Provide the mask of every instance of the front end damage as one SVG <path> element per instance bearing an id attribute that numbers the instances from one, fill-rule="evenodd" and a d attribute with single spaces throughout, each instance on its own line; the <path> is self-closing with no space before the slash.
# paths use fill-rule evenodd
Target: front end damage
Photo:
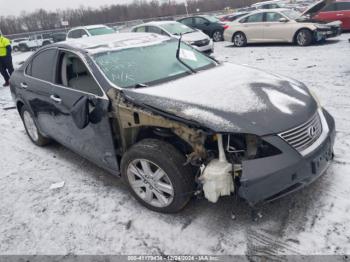
<path id="1" fill-rule="evenodd" d="M 175 146 L 187 156 L 187 165 L 192 165 L 196 173 L 199 191 L 203 191 L 206 198 L 211 202 L 216 203 L 220 197 L 236 193 L 251 205 L 264 201 L 271 201 L 294 191 L 310 183 L 323 174 L 332 158 L 335 133 L 335 126 L 333 118 L 324 110 L 318 110 L 323 114 L 327 127 L 327 133 L 316 149 L 304 156 L 290 145 L 278 135 L 257 136 L 252 134 L 239 133 L 239 134 L 216 133 L 197 124 L 146 106 L 134 103 L 118 91 L 111 88 L 108 94 L 112 102 L 112 118 L 120 136 L 115 139 L 121 148 L 120 157 L 131 146 L 147 135 L 154 136 L 167 141 Z"/>

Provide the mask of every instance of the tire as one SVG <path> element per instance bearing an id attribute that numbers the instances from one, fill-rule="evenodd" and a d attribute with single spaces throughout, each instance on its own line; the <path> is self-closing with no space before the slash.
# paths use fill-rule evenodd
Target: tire
<path id="1" fill-rule="evenodd" d="M 32 113 L 28 110 L 26 106 L 22 106 L 21 110 L 20 111 L 20 115 L 22 119 L 26 132 L 31 141 L 38 146 L 44 146 L 50 143 L 50 139 L 43 136 L 38 129 L 33 117 Z"/>
<path id="2" fill-rule="evenodd" d="M 218 42 L 223 40 L 223 32 L 220 30 L 215 30 L 212 35 L 213 40 L 214 42 Z"/>
<path id="3" fill-rule="evenodd" d="M 233 41 L 234 46 L 239 47 L 243 47 L 247 45 L 247 39 L 244 33 L 240 32 L 238 32 L 234 34 L 232 38 L 232 43 Z"/>
<path id="4" fill-rule="evenodd" d="M 306 46 L 310 45 L 313 41 L 313 39 L 312 32 L 310 30 L 306 29 L 302 29 L 298 31 L 295 37 L 295 41 L 297 45 L 302 46 Z"/>
<path id="5" fill-rule="evenodd" d="M 184 155 L 171 145 L 165 142 L 155 139 L 145 139 L 134 145 L 126 152 L 121 161 L 121 169 L 123 181 L 128 187 L 133 196 L 144 206 L 154 211 L 164 213 L 174 213 L 178 212 L 186 206 L 194 192 L 195 185 L 194 176 L 189 165 L 184 166 L 186 159 Z M 165 187 L 166 191 L 162 191 Z"/>

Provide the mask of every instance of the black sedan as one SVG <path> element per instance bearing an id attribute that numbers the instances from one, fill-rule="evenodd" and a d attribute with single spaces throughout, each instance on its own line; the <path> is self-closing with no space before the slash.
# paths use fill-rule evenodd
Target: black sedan
<path id="1" fill-rule="evenodd" d="M 228 28 L 229 27 L 220 21 L 220 20 L 213 16 L 203 15 L 199 16 L 196 16 L 183 18 L 177 21 L 184 24 L 190 27 L 198 29 L 202 31 L 209 36 L 216 42 L 224 40 L 223 39 L 223 33 L 226 28 Z"/>
<path id="2" fill-rule="evenodd" d="M 333 118 L 318 102 L 305 85 L 297 81 L 270 74 L 248 67 L 227 63 L 221 64 L 197 51 L 183 42 L 154 34 L 128 33 L 100 36 L 59 43 L 44 47 L 31 56 L 13 75 L 10 82 L 12 95 L 29 137 L 37 146 L 43 146 L 54 140 L 62 144 L 117 176 L 121 176 L 137 200 L 150 209 L 161 212 L 177 212 L 184 207 L 195 193 L 202 192 L 209 201 L 216 202 L 220 197 L 236 193 L 251 204 L 276 199 L 309 184 L 325 172 L 332 159 L 335 136 L 335 124 Z"/>

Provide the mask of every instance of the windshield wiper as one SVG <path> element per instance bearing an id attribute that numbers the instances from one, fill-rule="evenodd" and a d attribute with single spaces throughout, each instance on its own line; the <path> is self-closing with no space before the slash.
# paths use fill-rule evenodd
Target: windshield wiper
<path id="1" fill-rule="evenodd" d="M 134 85 L 135 90 L 137 88 L 149 87 L 148 86 L 148 85 L 142 83 L 138 83 Z"/>
<path id="2" fill-rule="evenodd" d="M 186 67 L 193 73 L 197 73 L 198 72 L 194 69 L 180 58 L 180 53 L 182 38 L 182 34 L 180 34 L 180 37 L 178 42 L 178 46 L 177 50 L 176 55 L 177 60 Z"/>

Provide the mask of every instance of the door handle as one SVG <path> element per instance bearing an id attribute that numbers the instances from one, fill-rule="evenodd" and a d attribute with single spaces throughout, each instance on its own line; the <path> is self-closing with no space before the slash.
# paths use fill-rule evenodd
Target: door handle
<path id="1" fill-rule="evenodd" d="M 63 100 L 59 97 L 55 95 L 51 95 L 50 98 L 52 100 L 55 102 L 60 104 L 62 101 Z"/>
<path id="2" fill-rule="evenodd" d="M 26 83 L 22 82 L 21 84 L 20 82 L 20 86 L 25 89 L 29 87 L 28 86 Z"/>

